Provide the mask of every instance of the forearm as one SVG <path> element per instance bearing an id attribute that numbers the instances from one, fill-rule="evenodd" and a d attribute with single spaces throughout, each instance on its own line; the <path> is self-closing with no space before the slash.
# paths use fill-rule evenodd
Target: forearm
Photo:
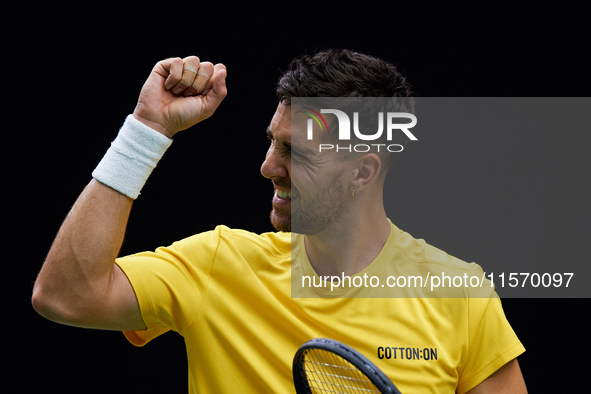
<path id="1" fill-rule="evenodd" d="M 87 309 L 93 299 L 100 299 L 100 293 L 107 291 L 114 266 L 114 261 L 117 256 L 123 241 L 126 227 L 133 201 L 132 199 L 93 179 L 77 200 L 61 227 L 43 265 L 34 287 L 33 304 L 40 313 L 53 320 L 63 320 L 78 310 Z"/>

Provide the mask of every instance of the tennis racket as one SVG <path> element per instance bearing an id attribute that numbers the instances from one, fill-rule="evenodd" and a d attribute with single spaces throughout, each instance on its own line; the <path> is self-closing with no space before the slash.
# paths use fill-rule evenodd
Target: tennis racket
<path id="1" fill-rule="evenodd" d="M 336 393 L 385 393 L 400 394 L 400 392 L 384 373 L 358 351 L 344 344 L 334 340 L 322 338 L 315 338 L 302 345 L 295 354 L 293 361 L 293 378 L 297 394 Z"/>

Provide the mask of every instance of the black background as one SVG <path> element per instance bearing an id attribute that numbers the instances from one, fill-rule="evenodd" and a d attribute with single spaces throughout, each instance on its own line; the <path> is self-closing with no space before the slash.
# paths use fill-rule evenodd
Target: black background
<path id="1" fill-rule="evenodd" d="M 275 109 L 274 85 L 293 56 L 328 47 L 346 47 L 391 60 L 406 74 L 417 95 L 425 97 L 521 97 L 588 96 L 590 86 L 585 48 L 589 38 L 584 10 L 562 3 L 559 9 L 537 3 L 519 9 L 509 3 L 477 3 L 461 5 L 364 1 L 323 5 L 312 3 L 138 3 L 132 6 L 83 3 L 76 5 L 2 5 L 3 53 L 2 76 L 4 161 L 3 186 L 6 234 L 4 280 L 6 314 L 3 318 L 6 363 L 5 372 L 23 393 L 49 389 L 64 392 L 187 392 L 186 357 L 182 338 L 173 332 L 139 350 L 128 344 L 121 333 L 84 330 L 56 325 L 35 314 L 29 303 L 32 284 L 62 220 L 84 186 L 128 113 L 132 112 L 140 89 L 155 62 L 167 57 L 192 55 L 228 66 L 228 97 L 212 118 L 177 137 L 134 206 L 122 254 L 153 248 L 221 224 L 261 232 L 271 230 L 268 220 L 271 186 L 258 172 L 267 147 L 265 131 Z M 589 354 L 585 316 L 591 305 L 588 299 L 503 299 L 506 315 L 528 351 L 519 360 L 530 392 L 575 391 L 584 377 L 583 363 Z M 446 230 L 439 221 L 429 231 Z M 588 136 L 580 136 L 580 144 L 588 143 Z M 435 157 L 431 166 L 442 165 Z"/>

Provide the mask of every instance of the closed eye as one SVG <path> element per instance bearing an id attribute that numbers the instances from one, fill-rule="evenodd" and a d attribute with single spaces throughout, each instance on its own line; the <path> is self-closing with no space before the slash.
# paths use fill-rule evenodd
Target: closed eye
<path id="1" fill-rule="evenodd" d="M 270 127 L 268 127 L 266 132 L 267 136 L 267 139 L 270 140 L 272 145 L 282 150 L 288 154 L 292 153 L 291 152 L 291 145 L 292 144 L 287 141 L 276 140 L 273 136 L 271 132 Z"/>
<path id="2" fill-rule="evenodd" d="M 299 160 L 308 160 L 308 157 L 305 155 L 295 150 L 291 150 L 291 153 L 293 157 Z"/>

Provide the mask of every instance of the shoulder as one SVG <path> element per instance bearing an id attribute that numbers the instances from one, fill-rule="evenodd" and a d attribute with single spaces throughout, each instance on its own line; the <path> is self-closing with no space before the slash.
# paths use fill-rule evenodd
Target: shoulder
<path id="1" fill-rule="evenodd" d="M 272 254 L 282 255 L 291 248 L 291 233 L 275 232 L 255 233 L 247 230 L 230 228 L 220 224 L 214 231 L 219 234 L 219 242 L 222 244 L 229 244 L 235 247 L 260 248 L 265 250 Z"/>
<path id="2" fill-rule="evenodd" d="M 291 233 L 275 232 L 257 233 L 242 229 L 231 228 L 224 225 L 218 225 L 212 230 L 201 232 L 176 242 L 173 244 L 206 243 L 212 244 L 229 243 L 235 243 L 257 245 L 263 247 L 269 247 L 274 246 L 278 248 L 283 248 L 290 245 Z"/>
<path id="3" fill-rule="evenodd" d="M 481 266 L 473 262 L 467 262 L 449 254 L 443 250 L 428 243 L 423 239 L 416 238 L 392 224 L 392 235 L 387 247 L 390 254 L 396 257 L 396 268 L 399 274 L 409 275 L 420 275 L 428 284 L 420 290 L 428 289 L 430 296 L 470 298 L 474 297 L 481 298 L 496 297 L 492 283 L 488 280 Z M 431 293 L 436 290 L 437 295 Z"/>
<path id="4" fill-rule="evenodd" d="M 290 254 L 290 233 L 276 233 L 272 232 L 259 234 L 245 230 L 230 228 L 224 225 L 218 225 L 214 229 L 201 232 L 174 242 L 166 246 L 160 246 L 154 252 L 146 251 L 118 258 L 117 261 L 123 264 L 130 262 L 141 260 L 143 265 L 148 260 L 155 262 L 159 261 L 167 263 L 178 262 L 184 265 L 195 265 L 196 261 L 201 265 L 208 265 L 218 258 L 231 258 L 238 255 L 256 257 L 265 254 L 277 257 Z"/>
<path id="5" fill-rule="evenodd" d="M 449 254 L 441 249 L 426 242 L 424 239 L 416 238 L 407 232 L 400 229 L 392 224 L 393 240 L 390 247 L 400 250 L 406 258 L 415 263 L 428 264 L 432 265 L 457 269 L 472 269 L 475 264 L 466 262 Z"/>
<path id="6" fill-rule="evenodd" d="M 260 259 L 266 256 L 264 260 L 283 258 L 290 255 L 291 249 L 291 233 L 275 232 L 257 233 L 246 230 L 233 228 L 223 225 L 218 225 L 215 229 L 197 234 L 182 240 L 174 243 L 171 248 L 175 249 L 184 254 L 206 253 L 217 257 L 228 258 L 237 258 L 249 260 Z"/>

